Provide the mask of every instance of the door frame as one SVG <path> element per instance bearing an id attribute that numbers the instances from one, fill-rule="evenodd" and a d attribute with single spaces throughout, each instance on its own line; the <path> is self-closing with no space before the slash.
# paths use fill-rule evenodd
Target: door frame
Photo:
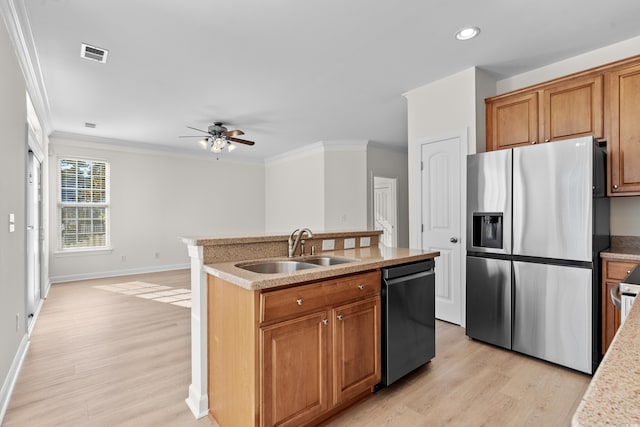
<path id="1" fill-rule="evenodd" d="M 398 220 L 399 216 L 398 203 L 397 187 L 398 177 L 393 177 L 379 176 L 373 175 L 373 191 L 374 195 L 373 200 L 373 210 L 372 215 L 374 227 L 375 228 L 376 199 L 375 197 L 376 181 L 385 181 L 390 184 L 393 206 L 394 214 L 395 218 L 394 218 L 392 242 L 392 247 L 397 247 L 398 237 Z"/>
<path id="2" fill-rule="evenodd" d="M 46 238 L 45 217 L 45 159 L 43 151 L 39 144 L 36 136 L 31 127 L 27 125 L 26 164 L 26 175 L 23 179 L 27 179 L 31 171 L 30 164 L 29 153 L 33 153 L 34 160 L 40 163 L 40 177 L 39 192 L 40 200 L 38 205 L 34 208 L 38 210 L 39 222 L 39 231 L 36 248 L 38 267 L 38 276 L 36 280 L 39 286 L 39 300 L 34 302 L 32 317 L 28 317 L 32 308 L 29 299 L 30 298 L 29 291 L 25 292 L 25 313 L 24 320 L 29 336 L 33 329 L 47 293 L 45 266 L 45 249 L 44 245 Z M 29 192 L 28 185 L 25 185 L 25 214 L 28 219 L 31 207 L 29 197 Z M 25 250 L 25 255 L 28 259 L 30 241 L 28 237 L 28 231 L 25 226 L 26 245 Z M 28 260 L 25 267 L 27 270 L 30 265 Z M 29 277 L 28 270 L 25 277 Z M 31 287 L 31 282 L 26 284 Z"/>
<path id="3" fill-rule="evenodd" d="M 416 138 L 410 148 L 410 174 L 409 178 L 411 191 L 414 195 L 413 200 L 410 193 L 410 247 L 422 249 L 422 233 L 421 229 L 422 211 L 422 188 L 421 173 L 422 149 L 423 145 L 448 139 L 459 138 L 460 142 L 460 210 L 460 232 L 459 243 L 461 247 L 461 260 L 459 268 L 460 275 L 459 294 L 461 299 L 460 304 L 461 311 L 460 316 L 461 321 L 460 326 L 466 327 L 466 265 L 464 261 L 466 257 L 466 209 L 467 179 L 466 156 L 470 151 L 469 142 L 468 127 L 440 133 L 425 137 Z"/>

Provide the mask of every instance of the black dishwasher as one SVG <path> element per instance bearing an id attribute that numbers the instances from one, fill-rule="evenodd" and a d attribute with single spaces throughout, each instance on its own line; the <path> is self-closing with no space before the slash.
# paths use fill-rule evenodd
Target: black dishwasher
<path id="1" fill-rule="evenodd" d="M 381 385 L 388 386 L 405 375 L 426 363 L 435 356 L 435 278 L 434 271 L 435 263 L 433 259 L 426 260 L 382 269 L 382 380 Z"/>

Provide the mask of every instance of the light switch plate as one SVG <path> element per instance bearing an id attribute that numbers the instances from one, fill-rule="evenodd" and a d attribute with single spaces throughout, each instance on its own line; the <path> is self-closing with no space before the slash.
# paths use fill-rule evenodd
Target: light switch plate
<path id="1" fill-rule="evenodd" d="M 331 239 L 332 240 L 323 240 L 322 243 L 322 249 L 323 251 L 334 250 L 335 248 L 335 240 Z"/>
<path id="2" fill-rule="evenodd" d="M 14 213 L 10 213 L 9 216 L 9 232 L 15 232 L 15 217 Z"/>
<path id="3" fill-rule="evenodd" d="M 370 237 L 361 237 L 360 240 L 360 247 L 369 247 L 370 245 Z"/>
<path id="4" fill-rule="evenodd" d="M 355 248 L 355 238 L 346 238 L 348 239 L 344 239 L 344 249 L 350 249 Z"/>

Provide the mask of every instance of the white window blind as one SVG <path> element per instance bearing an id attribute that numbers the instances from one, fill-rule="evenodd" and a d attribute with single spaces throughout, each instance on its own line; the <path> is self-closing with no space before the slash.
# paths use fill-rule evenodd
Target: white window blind
<path id="1" fill-rule="evenodd" d="M 109 163 L 98 161 L 66 158 L 59 160 L 59 235 L 60 249 L 64 250 L 81 249 L 104 249 L 110 245 L 109 238 Z"/>

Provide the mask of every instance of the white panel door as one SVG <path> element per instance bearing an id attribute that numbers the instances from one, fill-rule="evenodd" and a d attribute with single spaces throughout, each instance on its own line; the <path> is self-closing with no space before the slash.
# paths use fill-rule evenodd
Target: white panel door
<path id="1" fill-rule="evenodd" d="M 461 149 L 462 143 L 460 137 L 450 137 L 422 144 L 421 149 L 422 172 L 421 176 L 422 238 L 422 249 L 440 251 L 440 256 L 436 258 L 436 318 L 461 325 L 462 315 L 461 274 L 463 256 L 461 235 L 461 166 L 462 158 Z"/>
<path id="2" fill-rule="evenodd" d="M 397 208 L 396 193 L 396 180 L 391 178 L 374 177 L 374 211 L 375 229 L 384 230 L 381 239 L 382 243 L 388 247 L 397 247 L 397 216 L 396 212 Z"/>

